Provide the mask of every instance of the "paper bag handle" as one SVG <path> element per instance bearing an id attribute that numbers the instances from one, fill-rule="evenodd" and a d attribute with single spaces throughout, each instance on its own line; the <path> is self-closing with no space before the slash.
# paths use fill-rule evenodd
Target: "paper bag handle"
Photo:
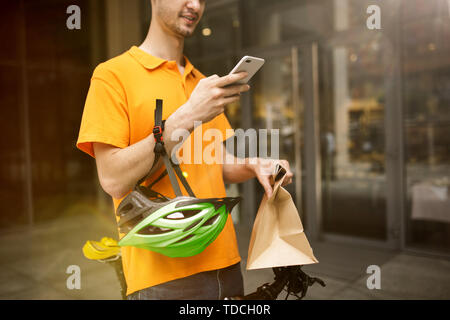
<path id="1" fill-rule="evenodd" d="M 283 178 L 286 174 L 287 173 L 285 168 L 279 164 L 277 164 L 275 168 L 274 172 L 270 178 L 270 182 L 272 186 Z"/>
<path id="2" fill-rule="evenodd" d="M 280 180 L 286 173 L 286 169 L 285 168 L 278 164 L 277 165 L 275 172 L 276 172 L 275 175 L 274 181 L 276 182 Z"/>

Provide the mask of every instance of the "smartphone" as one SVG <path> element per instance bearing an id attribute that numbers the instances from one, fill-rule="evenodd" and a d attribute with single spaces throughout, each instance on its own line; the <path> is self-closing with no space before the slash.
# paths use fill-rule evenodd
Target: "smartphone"
<path id="1" fill-rule="evenodd" d="M 248 76 L 232 84 L 246 84 L 253 76 L 262 66 L 264 64 L 265 60 L 261 58 L 249 56 L 244 56 L 231 71 L 230 74 L 235 73 L 242 72 L 244 71 L 248 73 Z"/>

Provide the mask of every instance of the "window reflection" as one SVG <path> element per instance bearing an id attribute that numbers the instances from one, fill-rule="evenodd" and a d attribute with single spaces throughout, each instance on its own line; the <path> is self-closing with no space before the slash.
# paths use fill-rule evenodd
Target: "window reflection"
<path id="1" fill-rule="evenodd" d="M 287 159 L 292 164 L 295 162 L 293 150 L 294 144 L 294 109 L 292 99 L 292 65 L 290 56 L 281 56 L 268 59 L 260 71 L 253 85 L 253 116 L 255 128 L 264 128 L 269 130 L 274 129 L 279 129 L 280 145 L 279 154 L 280 158 Z M 268 141 L 269 157 L 270 153 L 271 140 L 269 135 Z"/>
<path id="2" fill-rule="evenodd" d="M 402 40 L 405 54 L 403 64 L 403 82 L 405 150 L 407 201 L 407 235 L 406 242 L 412 246 L 450 252 L 450 197 L 449 193 L 450 181 L 450 48 L 448 40 L 450 36 L 450 18 L 442 13 L 443 1 L 414 1 L 421 10 L 411 10 L 407 6 L 403 6 L 406 22 L 402 27 L 404 36 Z"/>
<path id="3" fill-rule="evenodd" d="M 321 38 L 329 34 L 332 30 L 333 19 L 332 2 L 328 1 L 325 2 L 321 1 L 301 2 L 295 1 L 266 1 L 254 0 L 249 4 L 256 14 L 256 23 L 254 27 L 254 40 L 257 45 L 265 46 L 295 40 L 302 38 Z"/>
<path id="4" fill-rule="evenodd" d="M 296 148 L 300 149 L 298 153 L 300 157 L 304 157 L 304 144 L 301 138 L 303 130 L 303 84 L 300 72 L 299 87 L 299 106 L 294 106 L 293 95 L 293 72 L 299 73 L 299 70 L 293 69 L 292 56 L 290 51 L 286 50 L 273 56 L 265 57 L 266 62 L 263 67 L 255 76 L 252 83 L 253 128 L 257 129 L 267 129 L 268 134 L 267 141 L 267 155 L 263 154 L 266 157 L 275 157 L 277 150 L 279 159 L 286 159 L 294 172 L 298 161 L 302 162 L 298 167 L 301 172 L 295 172 L 293 183 L 284 187 L 291 193 L 293 199 L 301 212 L 304 212 L 304 208 L 305 202 L 297 203 L 298 200 L 303 198 L 305 187 L 301 184 L 305 182 L 303 175 L 305 162 L 300 159 L 296 158 Z M 278 139 L 274 140 L 278 143 L 273 146 L 270 132 L 273 129 L 278 130 Z M 263 191 L 262 187 L 257 184 L 257 194 L 262 195 Z M 302 214 L 302 221 L 306 224 L 306 216 Z M 254 206 L 259 207 L 260 196 Z M 302 58 L 300 53 L 298 59 L 300 65 Z M 297 192 L 302 193 L 302 195 L 297 194 Z"/>
<path id="5" fill-rule="evenodd" d="M 369 238 L 386 239 L 386 203 L 385 150 L 384 103 L 384 77 L 380 71 L 382 63 L 381 42 L 379 35 L 375 35 L 373 39 L 364 43 L 330 47 L 323 56 L 328 62 L 323 64 L 329 68 L 322 70 L 322 80 L 332 78 L 331 86 L 323 86 L 321 115 L 322 157 L 323 164 L 322 173 L 324 191 L 323 202 L 324 230 L 328 232 Z"/>

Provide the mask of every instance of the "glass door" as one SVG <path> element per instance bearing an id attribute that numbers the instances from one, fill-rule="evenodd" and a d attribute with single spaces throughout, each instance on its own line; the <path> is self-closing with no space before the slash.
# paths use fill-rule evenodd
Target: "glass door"
<path id="1" fill-rule="evenodd" d="M 390 240 L 394 236 L 389 233 L 388 204 L 389 199 L 387 174 L 386 129 L 388 125 L 386 114 L 386 105 L 385 78 L 382 67 L 386 57 L 382 39 L 377 33 L 370 38 L 364 37 L 353 42 L 324 44 L 320 49 L 320 123 L 322 203 L 322 231 L 326 234 L 383 242 Z"/>
<path id="2" fill-rule="evenodd" d="M 253 80 L 251 94 L 253 128 L 279 129 L 279 157 L 288 160 L 295 173 L 294 183 L 287 188 L 294 198 L 306 230 L 311 238 L 325 238 L 373 244 L 380 246 L 399 246 L 399 231 L 395 228 L 398 218 L 389 205 L 399 201 L 389 190 L 393 189 L 392 179 L 387 172 L 393 168 L 393 160 L 388 156 L 389 136 L 387 128 L 392 126 L 387 117 L 386 105 L 391 102 L 386 87 L 388 79 L 379 66 L 387 63 L 389 53 L 383 52 L 384 40 L 377 35 L 369 39 L 339 44 L 335 43 L 325 44 L 308 43 L 257 52 L 253 53 L 266 59 L 266 63 Z M 263 195 L 262 188 L 257 185 L 256 194 Z M 255 197 L 255 205 L 257 209 L 261 197 Z"/>
<path id="3" fill-rule="evenodd" d="M 388 159 L 386 149 L 388 136 L 386 128 L 391 125 L 387 120 L 385 106 L 389 98 L 385 90 L 387 79 L 379 66 L 385 64 L 386 54 L 382 51 L 383 40 L 376 36 L 361 44 L 358 40 L 353 43 L 322 45 L 313 43 L 256 52 L 255 55 L 265 58 L 266 62 L 252 82 L 252 91 L 253 128 L 279 129 L 279 157 L 288 160 L 295 173 L 295 182 L 287 188 L 295 200 L 309 237 L 314 238 L 322 237 L 369 243 L 384 246 L 394 246 L 399 236 L 392 232 L 395 221 L 392 217 L 393 213 L 389 206 L 396 198 L 388 192 L 393 180 L 387 176 L 387 170 L 392 167 L 392 160 Z M 256 197 L 256 208 L 261 198 Z M 262 188 L 255 193 L 262 195 Z"/>
<path id="4" fill-rule="evenodd" d="M 258 154 L 270 158 L 276 157 L 288 160 L 291 168 L 294 173 L 294 179 L 292 184 L 286 186 L 296 204 L 305 225 L 304 205 L 302 200 L 304 175 L 304 161 L 302 161 L 304 145 L 303 128 L 303 115 L 304 101 L 303 97 L 304 83 L 301 73 L 303 58 L 302 52 L 299 48 L 295 47 L 285 47 L 259 51 L 251 54 L 265 59 L 265 64 L 252 80 L 250 104 L 252 108 L 252 128 L 258 130 L 267 129 L 267 138 L 263 137 L 265 131 L 259 131 L 259 141 L 264 138 L 267 142 L 267 151 L 260 149 Z M 256 184 L 255 208 L 258 208 L 263 192 L 262 186 Z M 277 135 L 276 139 L 272 140 L 273 135 Z"/>
<path id="5" fill-rule="evenodd" d="M 448 7 L 442 2 L 434 0 L 425 2 L 417 2 L 419 10 L 402 3 L 402 34 L 401 43 L 404 54 L 402 62 L 403 104 L 404 160 L 405 182 L 405 230 L 404 237 L 405 247 L 412 250 L 449 256 L 450 252 L 450 115 L 450 47 L 448 40 L 450 36 L 450 17 L 444 10 Z"/>

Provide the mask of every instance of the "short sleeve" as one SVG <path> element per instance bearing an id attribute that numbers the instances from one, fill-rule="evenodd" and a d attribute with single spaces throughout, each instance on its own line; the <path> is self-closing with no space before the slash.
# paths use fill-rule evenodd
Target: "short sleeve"
<path id="1" fill-rule="evenodd" d="M 221 133 L 224 141 L 233 136 L 234 135 L 234 131 L 229 122 L 225 114 L 221 112 L 221 114 L 214 118 L 211 122 L 211 128 L 219 129 Z"/>
<path id="2" fill-rule="evenodd" d="M 92 77 L 84 108 L 77 144 L 77 148 L 94 157 L 92 142 L 99 142 L 112 145 L 123 149 L 129 145 L 129 121 L 126 97 L 123 89 L 115 76 L 109 71 L 97 67 Z"/>

